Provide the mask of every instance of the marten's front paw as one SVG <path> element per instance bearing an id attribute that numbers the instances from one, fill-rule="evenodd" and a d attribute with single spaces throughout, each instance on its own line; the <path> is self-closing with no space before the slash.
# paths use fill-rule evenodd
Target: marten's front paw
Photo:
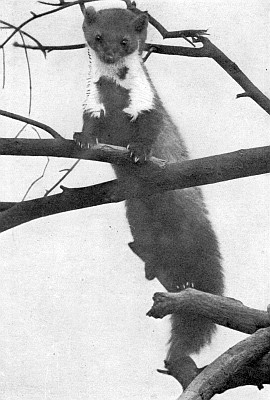
<path id="1" fill-rule="evenodd" d="M 134 163 L 142 163 L 146 162 L 149 157 L 149 152 L 148 150 L 143 144 L 134 142 L 128 145 L 127 148 L 130 153 L 130 156 Z"/>
<path id="2" fill-rule="evenodd" d="M 123 109 L 124 114 L 125 113 L 129 115 L 127 116 L 130 116 L 130 121 L 133 122 L 136 120 L 140 112 L 140 110 L 138 110 L 134 107 L 130 106 Z"/>
<path id="3" fill-rule="evenodd" d="M 92 147 L 99 142 L 98 141 L 98 140 L 90 136 L 85 134 L 82 132 L 76 132 L 75 134 L 74 132 L 73 138 L 75 142 L 80 148 L 84 149 L 88 149 Z"/>

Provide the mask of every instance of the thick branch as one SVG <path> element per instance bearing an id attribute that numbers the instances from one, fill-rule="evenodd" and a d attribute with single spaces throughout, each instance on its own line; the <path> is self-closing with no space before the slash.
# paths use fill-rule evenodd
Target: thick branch
<path id="1" fill-rule="evenodd" d="M 19 225 L 35 219 L 67 211 L 89 207 L 100 204 L 104 204 L 112 201 L 112 196 L 115 194 L 119 200 L 121 196 L 118 192 L 118 184 L 116 180 L 85 188 L 81 188 L 73 190 L 64 188 L 63 193 L 55 195 L 17 203 L 4 203 L 4 206 L 0 207 L 1 210 L 6 206 L 5 211 L 2 211 L 0 215 L 0 232 L 7 230 Z M 124 194 L 121 199 L 124 200 Z"/>
<path id="2" fill-rule="evenodd" d="M 259 147 L 251 149 L 239 150 L 234 152 L 221 154 L 203 158 L 185 161 L 181 163 L 164 164 L 157 161 L 157 159 L 152 158 L 151 161 L 142 165 L 133 165 L 130 159 L 128 151 L 124 148 L 108 145 L 99 144 L 88 150 L 83 151 L 78 148 L 73 140 L 35 139 L 8 139 L 0 138 L 0 155 L 39 156 L 48 156 L 72 158 L 78 158 L 126 165 L 142 179 L 143 179 L 148 186 L 148 192 L 155 191 L 159 191 L 203 185 L 250 176 L 264 174 L 270 172 L 270 146 Z M 136 196 L 136 193 L 131 191 L 131 197 Z"/>
<path id="3" fill-rule="evenodd" d="M 210 319 L 217 324 L 246 333 L 253 333 L 260 328 L 270 327 L 270 318 L 268 312 L 255 309 L 245 306 L 239 301 L 234 299 L 201 292 L 197 290 L 189 288 L 178 293 L 156 293 L 153 298 L 155 303 L 147 315 L 156 318 L 162 318 L 167 315 L 181 311 L 187 311 L 193 313 L 199 314 Z"/>
<path id="4" fill-rule="evenodd" d="M 58 139 L 37 139 L 5 138 L 0 138 L 0 155 L 31 156 L 48 156 L 68 158 L 78 158 L 113 163 L 117 163 L 117 160 L 122 162 L 129 159 L 128 153 L 127 149 L 121 147 L 106 145 L 98 145 L 92 149 L 83 151 L 77 146 L 73 140 L 67 140 L 62 138 Z"/>
<path id="5" fill-rule="evenodd" d="M 261 389 L 264 384 L 270 384 L 270 328 L 266 328 L 259 330 L 251 336 L 235 345 L 235 346 L 227 351 L 204 369 L 192 382 L 179 398 L 179 400 L 206 400 L 210 399 L 216 394 L 222 393 L 229 389 L 246 385 L 256 385 Z"/>
<path id="6" fill-rule="evenodd" d="M 128 151 L 126 149 L 108 145 L 98 145 L 92 149 L 80 151 L 73 141 L 65 140 L 15 139 L 0 139 L 0 154 L 7 155 L 48 156 L 89 159 L 125 165 L 131 175 L 136 175 L 140 180 L 117 183 L 117 180 L 90 187 L 66 190 L 61 194 L 19 203 L 10 208 L 11 203 L 6 203 L 0 209 L 6 209 L 1 213 L 0 222 L 0 231 L 6 230 L 31 220 L 45 216 L 70 210 L 99 205 L 107 203 L 122 201 L 129 198 L 148 196 L 160 192 L 213 183 L 270 172 L 270 146 L 239 151 L 195 160 L 188 160 L 181 163 L 169 164 L 153 158 L 148 162 L 142 165 L 135 165 L 131 162 Z M 8 204 L 9 209 L 4 208 Z"/>
<path id="7" fill-rule="evenodd" d="M 257 385 L 261 386 L 264 383 L 269 383 L 270 375 L 270 353 L 262 360 L 258 358 L 258 351 L 262 351 L 262 356 L 270 350 L 270 343 L 269 348 L 265 349 L 264 342 L 257 348 L 252 350 L 254 354 L 250 353 L 249 341 L 247 344 L 242 346 L 238 345 L 227 352 L 207 368 L 199 369 L 191 358 L 186 356 L 172 363 L 165 362 L 166 370 L 161 372 L 171 375 L 182 385 L 184 389 L 192 382 L 183 395 L 184 399 L 201 399 L 210 398 L 217 393 L 221 393 L 229 388 L 245 385 Z M 262 328 L 267 328 L 270 335 L 270 313 L 244 306 L 240 301 L 229 298 L 214 295 L 202 292 L 190 288 L 178 293 L 156 293 L 153 298 L 155 303 L 147 315 L 157 318 L 162 318 L 166 315 L 179 312 L 187 312 L 190 314 L 198 314 L 207 318 L 218 324 L 246 333 L 253 333 Z M 239 368 L 231 374 L 230 365 L 232 357 L 236 358 Z M 193 382 L 196 382 L 195 391 L 193 387 Z M 255 373 L 257 367 L 260 372 Z M 212 387 L 213 391 L 209 391 Z"/>

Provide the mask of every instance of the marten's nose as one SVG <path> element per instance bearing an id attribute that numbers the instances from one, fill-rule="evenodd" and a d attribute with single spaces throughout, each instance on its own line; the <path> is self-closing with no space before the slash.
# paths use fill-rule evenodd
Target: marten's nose
<path id="1" fill-rule="evenodd" d="M 105 51 L 106 55 L 112 57 L 114 56 L 114 50 L 108 46 L 108 47 Z"/>
<path id="2" fill-rule="evenodd" d="M 108 62 L 113 62 L 114 60 L 114 56 L 112 55 L 108 55 L 107 53 L 106 57 Z"/>
<path id="3" fill-rule="evenodd" d="M 109 49 L 105 49 L 104 55 L 105 59 L 106 62 L 111 63 L 115 62 L 115 53 L 113 49 L 107 48 Z"/>

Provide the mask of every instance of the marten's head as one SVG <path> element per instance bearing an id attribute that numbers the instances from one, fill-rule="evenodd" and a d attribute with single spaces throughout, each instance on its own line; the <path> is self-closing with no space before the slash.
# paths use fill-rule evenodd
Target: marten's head
<path id="1" fill-rule="evenodd" d="M 88 44 L 97 54 L 101 61 L 108 63 L 114 63 L 138 50 L 141 54 L 146 38 L 147 32 L 148 18 L 147 13 L 142 13 L 136 16 L 132 11 L 125 9 L 111 9 L 101 10 L 96 12 L 94 8 L 90 6 L 85 10 L 85 17 L 83 25 L 83 29 L 86 40 Z"/>

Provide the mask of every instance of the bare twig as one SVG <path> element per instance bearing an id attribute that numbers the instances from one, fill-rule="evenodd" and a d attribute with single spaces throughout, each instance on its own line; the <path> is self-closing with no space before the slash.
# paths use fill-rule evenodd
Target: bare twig
<path id="1" fill-rule="evenodd" d="M 26 123 L 18 132 L 15 136 L 15 138 L 18 138 L 20 135 L 25 129 L 28 125 L 28 123 Z"/>
<path id="2" fill-rule="evenodd" d="M 35 50 L 40 50 L 46 54 L 46 52 L 59 51 L 61 51 L 81 49 L 87 46 L 86 45 L 85 43 L 81 43 L 83 44 L 70 45 L 50 46 L 40 45 L 36 46 L 30 45 L 26 45 L 27 50 L 28 49 Z M 24 45 L 17 42 L 15 42 L 13 43 L 14 47 L 22 48 L 26 47 Z"/>
<path id="3" fill-rule="evenodd" d="M 61 5 L 56 8 L 39 14 L 35 14 L 34 12 L 30 12 L 32 16 L 32 17 L 26 20 L 22 23 L 15 29 L 14 30 L 2 44 L 0 44 L 0 48 L 4 47 L 17 32 L 21 30 L 24 26 L 37 19 L 63 10 L 63 9 L 83 3 L 89 2 L 92 0 L 78 0 L 73 2 L 65 3 L 66 2 L 61 3 Z"/>
<path id="4" fill-rule="evenodd" d="M 237 99 L 243 97 L 250 97 L 250 95 L 248 93 L 244 92 L 245 93 L 240 93 L 236 95 L 236 97 Z"/>
<path id="5" fill-rule="evenodd" d="M 2 77 L 3 75 L 2 82 L 2 89 L 4 89 L 5 85 L 6 70 L 5 69 L 5 50 L 6 49 L 2 48 L 2 64 L 3 72 Z"/>
<path id="6" fill-rule="evenodd" d="M 42 1 L 38 1 L 38 3 L 51 6 L 57 6 L 65 4 L 66 4 L 70 3 L 65 1 L 65 0 L 59 0 L 59 3 L 53 3 Z"/>
<path id="7" fill-rule="evenodd" d="M 26 201 L 25 200 L 28 194 L 34 185 L 44 177 L 46 171 L 50 161 L 49 157 L 47 157 L 47 160 L 42 172 L 40 176 L 33 181 L 28 188 L 25 194 L 22 199 L 22 201 Z"/>
<path id="8" fill-rule="evenodd" d="M 79 5 L 80 5 L 80 8 L 83 15 L 85 14 L 86 10 L 84 3 L 81 2 Z"/>
<path id="9" fill-rule="evenodd" d="M 207 31 L 209 30 L 205 29 L 193 29 L 185 30 L 169 31 L 158 21 L 151 15 L 147 12 L 149 18 L 149 22 L 161 35 L 163 39 L 176 38 L 181 38 L 188 41 L 188 43 L 194 46 L 194 44 L 188 40 L 186 39 L 189 37 L 193 38 L 197 38 L 206 35 L 208 35 Z M 135 7 L 130 7 L 134 13 L 141 13 L 142 11 Z"/>
<path id="10" fill-rule="evenodd" d="M 80 161 L 80 159 L 78 159 L 66 172 L 50 189 L 46 191 L 44 197 L 48 196 L 62 181 L 73 171 Z"/>
<path id="11" fill-rule="evenodd" d="M 148 52 L 151 48 L 151 52 L 159 54 L 172 55 L 186 56 L 191 57 L 211 57 L 210 53 L 203 48 L 205 47 L 196 48 L 184 47 L 186 46 L 163 45 L 155 43 L 145 43 L 144 51 Z M 86 43 L 79 43 L 81 44 L 69 45 L 40 45 L 36 46 L 30 45 L 26 45 L 27 48 L 33 50 L 41 50 L 50 52 L 51 51 L 61 51 L 81 49 L 86 47 Z M 15 47 L 24 48 L 22 44 L 15 42 L 14 45 Z"/>
<path id="12" fill-rule="evenodd" d="M 0 110 L 0 115 L 13 119 L 21 121 L 31 125 L 36 126 L 46 131 L 51 134 L 51 136 L 55 138 L 55 139 L 59 139 L 64 140 L 61 135 L 49 126 L 45 124 L 39 122 L 35 120 L 16 114 L 4 110 Z"/>
<path id="13" fill-rule="evenodd" d="M 45 176 L 45 173 L 50 162 L 50 159 L 47 155 L 47 160 L 42 172 L 42 174 L 36 179 L 31 183 L 22 199 L 23 202 L 26 198 L 28 194 L 34 185 L 39 181 Z M 38 131 L 35 127 L 32 127 L 32 128 L 36 133 L 38 135 L 39 139 L 41 139 L 40 135 Z M 26 124 L 25 126 L 27 126 Z"/>
<path id="14" fill-rule="evenodd" d="M 240 85 L 249 96 L 252 99 L 262 108 L 270 115 L 270 100 L 258 89 L 240 69 L 235 63 L 234 63 L 219 49 L 207 38 L 201 36 L 200 40 L 204 45 L 209 53 L 211 58 L 215 60 L 228 74 Z"/>
<path id="15" fill-rule="evenodd" d="M 45 57 L 46 57 L 46 53 L 45 52 L 42 48 L 43 48 L 42 44 L 34 37 L 23 30 L 19 29 L 18 32 L 22 33 L 23 35 L 27 37 L 33 41 L 38 45 L 33 47 L 35 48 L 34 49 L 38 49 L 42 51 Z M 9 23 L 2 20 L 0 20 L 0 23 L 10 28 L 17 29 L 19 28 L 14 25 Z M 27 45 L 24 43 L 21 45 L 17 46 L 18 47 L 20 47 L 28 49 L 33 49 L 31 46 Z M 16 44 L 17 43 L 16 41 L 13 45 L 16 47 Z"/>
<path id="16" fill-rule="evenodd" d="M 31 71 L 27 48 L 26 47 L 24 48 L 26 60 L 28 73 L 29 85 L 29 100 L 28 115 L 32 114 L 31 113 L 32 95 L 32 82 Z M 25 47 L 25 41 L 22 32 L 19 31 L 19 33 L 21 37 L 22 41 Z"/>
<path id="17" fill-rule="evenodd" d="M 147 51 L 146 55 L 143 57 L 143 62 L 146 62 L 152 53 L 155 52 L 155 47 L 153 46 L 151 46 Z"/>

